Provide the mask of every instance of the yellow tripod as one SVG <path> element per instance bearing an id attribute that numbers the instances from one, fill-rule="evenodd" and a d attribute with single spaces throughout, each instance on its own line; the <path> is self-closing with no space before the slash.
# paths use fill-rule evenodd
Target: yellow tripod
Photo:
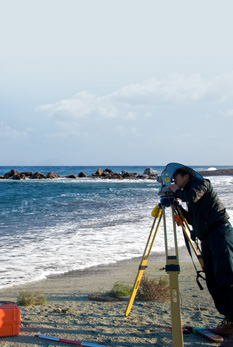
<path id="1" fill-rule="evenodd" d="M 161 199 L 160 204 L 152 211 L 152 215 L 154 218 L 150 233 L 146 245 L 139 268 L 135 281 L 134 286 L 125 311 L 125 316 L 128 316 L 130 312 L 140 284 L 143 273 L 147 266 L 148 259 L 150 255 L 155 238 L 162 218 L 163 218 L 164 234 L 165 245 L 166 261 L 165 271 L 169 274 L 170 296 L 171 308 L 172 330 L 173 347 L 179 347 L 183 346 L 183 339 L 181 317 L 180 303 L 179 290 L 178 275 L 180 271 L 178 252 L 178 247 L 176 229 L 176 220 L 179 219 L 180 223 L 178 223 L 182 228 L 185 235 L 199 261 L 199 263 L 203 269 L 203 263 L 201 255 L 201 251 L 197 243 L 195 247 L 188 234 L 185 227 L 191 232 L 188 224 L 181 211 L 179 204 L 173 199 Z M 165 208 L 167 207 L 171 207 L 172 215 L 175 250 L 175 255 L 169 256 Z"/>

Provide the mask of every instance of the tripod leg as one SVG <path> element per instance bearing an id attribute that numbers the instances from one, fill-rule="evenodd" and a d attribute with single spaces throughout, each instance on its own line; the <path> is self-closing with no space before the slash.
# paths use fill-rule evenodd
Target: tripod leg
<path id="1" fill-rule="evenodd" d="M 185 235 L 195 254 L 203 270 L 204 266 L 203 261 L 201 253 L 201 250 L 198 244 L 196 242 L 197 249 L 195 249 L 195 248 L 192 241 L 191 241 L 190 237 L 187 232 L 185 226 L 185 224 L 191 235 L 191 231 L 187 221 L 184 217 L 179 206 L 176 206 L 176 210 L 178 213 L 182 220 L 182 224 L 181 226 Z"/>
<path id="2" fill-rule="evenodd" d="M 176 225 L 174 213 L 174 207 L 172 206 L 173 229 L 174 233 L 175 249 L 175 256 L 168 256 L 168 245 L 166 224 L 165 207 L 163 207 L 164 234 L 165 238 L 166 261 L 166 265 L 165 269 L 169 276 L 170 294 L 171 311 L 172 327 L 172 333 L 173 347 L 183 347 L 183 340 L 182 325 L 180 305 L 179 286 L 178 279 L 178 275 L 180 272 L 179 260 L 178 255 L 178 247 L 176 231 Z"/>
<path id="3" fill-rule="evenodd" d="M 175 266 L 173 269 L 173 263 L 169 269 L 169 264 L 166 270 L 169 276 L 170 290 L 171 313 L 172 323 L 172 335 L 173 347 L 179 347 L 183 346 L 183 335 L 182 330 L 180 304 L 179 292 L 179 288 L 178 277 L 179 271 Z"/>
<path id="4" fill-rule="evenodd" d="M 138 271 L 134 284 L 125 312 L 125 316 L 128 316 L 131 310 L 134 300 L 136 296 L 137 292 L 139 286 L 145 269 L 146 269 L 148 260 L 157 232 L 162 216 L 161 210 L 158 206 L 155 216 L 147 242 L 142 258 Z M 158 222 L 153 235 L 153 231 L 155 224 L 157 218 L 159 218 Z"/>

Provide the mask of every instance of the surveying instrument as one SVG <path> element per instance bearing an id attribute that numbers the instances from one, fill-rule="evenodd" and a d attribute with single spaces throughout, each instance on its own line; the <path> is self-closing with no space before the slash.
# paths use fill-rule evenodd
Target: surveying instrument
<path id="1" fill-rule="evenodd" d="M 184 217 L 178 202 L 175 200 L 174 193 L 168 188 L 172 181 L 174 172 L 180 168 L 184 168 L 184 165 L 176 163 L 171 163 L 166 166 L 161 175 L 157 177 L 157 181 L 162 184 L 158 193 L 160 196 L 160 204 L 154 208 L 151 214 L 154 218 L 150 233 L 146 245 L 131 294 L 125 312 L 125 316 L 128 316 L 131 310 L 140 283 L 145 269 L 146 269 L 148 260 L 161 220 L 163 219 L 164 234 L 166 261 L 165 270 L 169 276 L 170 297 L 171 309 L 172 331 L 172 337 L 173 347 L 183 347 L 183 339 L 179 290 L 178 274 L 180 273 L 180 269 L 178 251 L 178 246 L 176 228 L 176 224 L 182 227 L 183 233 L 185 238 L 186 246 L 189 247 L 191 258 L 191 247 L 195 254 L 203 270 L 203 263 L 201 255 L 201 250 L 197 242 L 190 239 L 191 230 L 190 229 L 187 221 Z M 169 255 L 168 240 L 166 221 L 166 215 L 165 211 L 167 207 L 171 207 L 173 228 L 174 246 L 175 255 Z M 193 174 L 197 177 L 201 178 L 203 177 L 193 170 Z M 199 273 L 203 271 L 197 271 L 197 282 L 198 280 L 198 276 L 203 278 Z M 188 229 L 189 233 L 185 230 Z"/>

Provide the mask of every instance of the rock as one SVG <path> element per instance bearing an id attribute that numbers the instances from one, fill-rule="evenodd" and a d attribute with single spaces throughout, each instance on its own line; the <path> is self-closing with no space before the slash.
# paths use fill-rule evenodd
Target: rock
<path id="1" fill-rule="evenodd" d="M 66 177 L 66 178 L 77 179 L 77 176 L 72 174 L 67 176 Z"/>
<path id="2" fill-rule="evenodd" d="M 142 179 L 149 179 L 149 175 L 143 174 L 139 175 L 138 174 L 137 178 Z"/>
<path id="3" fill-rule="evenodd" d="M 21 174 L 25 175 L 26 178 L 27 176 L 27 178 L 32 176 L 33 174 L 33 172 L 29 171 L 27 172 L 22 172 Z"/>
<path id="4" fill-rule="evenodd" d="M 130 173 L 127 171 L 123 170 L 122 173 L 122 177 L 125 178 L 129 178 L 130 177 Z"/>
<path id="5" fill-rule="evenodd" d="M 13 180 L 19 180 L 23 179 L 23 181 L 26 177 L 25 174 L 21 173 L 20 173 L 18 174 L 17 174 L 13 176 L 12 177 Z"/>
<path id="6" fill-rule="evenodd" d="M 80 178 L 87 177 L 87 176 L 84 172 L 80 172 L 78 176 Z"/>
<path id="7" fill-rule="evenodd" d="M 233 175 L 233 169 L 229 169 L 231 168 L 227 169 L 221 169 L 213 170 L 199 171 L 198 173 L 203 176 L 220 176 L 225 175 L 229 176 Z"/>
<path id="8" fill-rule="evenodd" d="M 19 174 L 20 172 L 16 170 L 13 169 L 11 170 L 7 173 L 4 175 L 4 179 L 8 179 L 15 175 Z"/>
<path id="9" fill-rule="evenodd" d="M 53 172 L 49 172 L 46 176 L 46 178 L 53 179 L 60 177 L 61 176 Z"/>
<path id="10" fill-rule="evenodd" d="M 122 176 L 127 173 L 129 172 L 125 170 L 122 170 L 120 173 Z"/>
<path id="11" fill-rule="evenodd" d="M 4 179 L 4 177 L 2 176 L 0 176 L 0 179 Z"/>
<path id="12" fill-rule="evenodd" d="M 154 180 L 156 180 L 158 175 L 159 174 L 151 174 L 153 175 L 149 175 L 149 179 Z"/>
<path id="13" fill-rule="evenodd" d="M 46 177 L 43 173 L 37 172 L 35 172 L 31 177 L 31 179 L 46 179 Z"/>
<path id="14" fill-rule="evenodd" d="M 55 309 L 54 308 L 54 312 L 58 313 L 62 313 L 62 308 L 59 307 Z"/>
<path id="15" fill-rule="evenodd" d="M 21 178 L 19 174 L 15 174 L 17 175 L 14 175 L 10 178 L 13 180 L 20 180 Z"/>
<path id="16" fill-rule="evenodd" d="M 137 177 L 137 173 L 131 173 L 127 171 L 125 171 L 123 175 L 122 175 L 124 179 L 136 178 Z"/>
<path id="17" fill-rule="evenodd" d="M 104 173 L 103 172 L 101 168 L 98 168 L 98 169 L 95 174 L 95 175 L 100 176 Z"/>
<path id="18" fill-rule="evenodd" d="M 110 169 L 107 168 L 103 171 L 106 173 L 110 173 L 110 174 L 114 172 Z"/>
<path id="19" fill-rule="evenodd" d="M 116 173 L 112 173 L 109 175 L 109 179 L 123 179 L 123 178 L 120 174 Z"/>
<path id="20" fill-rule="evenodd" d="M 153 175 L 158 174 L 151 168 L 147 168 L 144 170 L 144 174 L 147 175 L 151 176 L 149 175 Z"/>

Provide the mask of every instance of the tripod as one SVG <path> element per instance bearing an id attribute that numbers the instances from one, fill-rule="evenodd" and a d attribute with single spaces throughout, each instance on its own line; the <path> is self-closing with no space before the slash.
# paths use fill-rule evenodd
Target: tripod
<path id="1" fill-rule="evenodd" d="M 203 263 L 201 255 L 201 251 L 197 243 L 195 247 L 188 234 L 186 228 L 191 232 L 188 224 L 182 213 L 181 209 L 177 201 L 175 201 L 173 196 L 161 197 L 160 203 L 152 212 L 154 219 L 142 258 L 135 281 L 134 286 L 125 311 L 125 316 L 128 316 L 131 310 L 140 283 L 145 269 L 147 268 L 147 264 L 158 229 L 162 218 L 163 218 L 164 234 L 165 245 L 166 263 L 165 270 L 169 276 L 171 312 L 172 326 L 172 339 L 174 347 L 179 347 L 183 346 L 183 339 L 181 317 L 180 303 L 179 290 L 178 275 L 180 271 L 178 252 L 178 246 L 176 228 L 176 223 L 182 227 L 186 239 L 191 246 L 202 268 L 203 268 Z M 175 248 L 175 255 L 171 256 L 169 255 L 166 219 L 166 215 L 165 211 L 166 207 L 171 207 L 173 227 L 173 232 Z"/>

